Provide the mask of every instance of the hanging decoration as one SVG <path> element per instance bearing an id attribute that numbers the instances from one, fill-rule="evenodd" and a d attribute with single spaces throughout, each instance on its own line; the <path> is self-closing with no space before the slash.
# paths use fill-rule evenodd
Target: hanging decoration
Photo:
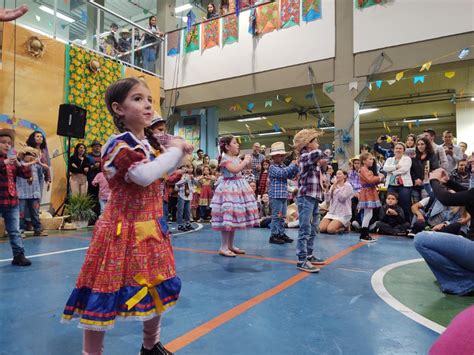
<path id="1" fill-rule="evenodd" d="M 196 25 L 192 26 L 191 31 L 186 30 L 185 28 L 185 36 L 184 53 L 189 53 L 194 51 L 199 50 L 200 25 Z"/>
<path id="2" fill-rule="evenodd" d="M 190 10 L 187 14 L 187 31 L 190 32 L 191 30 L 191 28 L 194 24 L 196 20 L 196 16 L 192 10 Z"/>
<path id="3" fill-rule="evenodd" d="M 397 80 L 387 80 L 388 85 L 390 85 L 390 86 L 394 84 Z"/>
<path id="4" fill-rule="evenodd" d="M 251 113 L 252 113 L 253 108 L 254 110 L 255 104 L 251 102 L 247 104 L 246 110 Z"/>
<path id="5" fill-rule="evenodd" d="M 384 80 L 378 80 L 374 83 L 376 83 L 376 86 L 379 90 L 381 88 L 383 81 Z"/>
<path id="6" fill-rule="evenodd" d="M 167 56 L 174 56 L 180 53 L 180 38 L 181 32 L 179 29 L 178 31 L 170 32 L 167 35 Z"/>
<path id="7" fill-rule="evenodd" d="M 280 0 L 281 7 L 280 11 L 281 21 L 281 28 L 288 28 L 297 25 L 299 25 L 300 21 L 300 0 Z"/>
<path id="8" fill-rule="evenodd" d="M 354 82 L 350 82 L 349 85 L 349 91 L 356 90 L 358 89 L 358 82 L 356 81 L 352 81 Z"/>
<path id="9" fill-rule="evenodd" d="M 404 76 L 404 72 L 403 71 L 398 73 L 397 73 L 395 77 L 396 81 L 400 81 Z"/>
<path id="10" fill-rule="evenodd" d="M 230 16 L 225 16 L 223 19 L 222 38 L 222 42 L 223 46 L 237 42 L 239 38 L 239 18 L 235 15 L 228 15 Z"/>
<path id="11" fill-rule="evenodd" d="M 220 19 L 217 19 L 205 22 L 202 24 L 203 28 L 202 43 L 202 50 L 208 49 L 219 45 L 220 23 Z"/>
<path id="12" fill-rule="evenodd" d="M 361 9 L 370 7 L 376 5 L 382 5 L 386 3 L 386 0 L 355 0 L 355 7 L 360 10 Z"/>
<path id="13" fill-rule="evenodd" d="M 424 63 L 421 68 L 420 71 L 421 72 L 425 71 L 423 70 L 429 71 L 430 67 L 431 67 L 432 63 L 431 61 Z"/>
<path id="14" fill-rule="evenodd" d="M 320 19 L 321 17 L 321 0 L 303 0 L 302 3 L 302 15 L 303 21 L 308 22 L 314 21 Z"/>
<path id="15" fill-rule="evenodd" d="M 240 0 L 235 0 L 235 13 L 237 17 L 239 16 L 240 12 L 240 6 L 241 8 Z"/>
<path id="16" fill-rule="evenodd" d="M 248 32 L 254 36 L 258 35 L 257 30 L 257 15 L 256 8 L 254 7 L 252 8 L 251 8 L 249 16 L 249 23 Z"/>
<path id="17" fill-rule="evenodd" d="M 451 79 L 456 75 L 455 71 L 447 71 L 449 72 L 445 72 L 444 75 L 446 78 Z"/>
<path id="18" fill-rule="evenodd" d="M 29 55 L 34 58 L 41 58 L 44 54 L 45 50 L 45 46 L 43 42 L 41 41 L 39 37 L 35 36 L 30 36 L 32 37 L 29 37 L 26 43 L 26 50 Z"/>
<path id="19" fill-rule="evenodd" d="M 313 94 L 314 93 L 310 92 L 306 94 L 305 97 L 306 100 L 310 100 L 313 99 Z"/>
<path id="20" fill-rule="evenodd" d="M 276 132 L 279 132 L 280 130 L 280 129 L 279 125 L 275 123 L 273 126 L 273 130 Z"/>
<path id="21" fill-rule="evenodd" d="M 267 108 L 271 108 L 273 104 L 272 101 L 273 100 L 269 100 L 265 101 L 264 107 Z"/>
<path id="22" fill-rule="evenodd" d="M 330 93 L 334 92 L 334 85 L 332 84 L 328 84 L 330 85 L 326 85 L 324 89 L 326 93 Z"/>
<path id="23" fill-rule="evenodd" d="M 122 66 L 118 63 L 100 56 L 96 57 L 94 53 L 90 52 L 78 47 L 66 46 L 66 102 L 87 109 L 86 130 L 86 134 L 83 143 L 89 146 L 94 139 L 105 142 L 111 134 L 115 133 L 115 127 L 106 107 L 103 97 L 108 86 L 122 77 Z M 98 61 L 99 70 L 94 73 L 91 69 L 91 65 L 94 61 Z M 76 140 L 72 143 L 75 144 Z"/>
<path id="24" fill-rule="evenodd" d="M 372 89 L 372 84 L 373 83 L 369 82 L 367 84 L 368 89 L 371 91 Z"/>
<path id="25" fill-rule="evenodd" d="M 455 105 L 457 103 L 456 98 L 456 94 L 453 94 L 451 100 L 450 98 L 450 103 L 454 104 Z"/>
<path id="26" fill-rule="evenodd" d="M 416 84 L 419 82 L 422 83 L 424 83 L 425 77 L 426 76 L 423 75 L 419 76 L 414 76 L 413 79 L 413 83 Z"/>
<path id="27" fill-rule="evenodd" d="M 266 122 L 269 127 L 273 127 L 273 123 L 269 120 L 266 120 Z"/>
<path id="28" fill-rule="evenodd" d="M 459 59 L 463 59 L 467 56 L 468 56 L 470 52 L 470 48 L 464 48 L 459 52 L 458 57 Z"/>
<path id="29" fill-rule="evenodd" d="M 93 74 L 99 71 L 101 66 L 99 60 L 95 58 L 93 58 L 89 63 L 89 68 Z"/>
<path id="30" fill-rule="evenodd" d="M 229 111 L 234 112 L 243 110 L 242 109 L 242 108 L 240 104 L 233 104 L 235 105 L 231 105 L 229 108 Z"/>
<path id="31" fill-rule="evenodd" d="M 290 103 L 292 101 L 292 97 L 290 96 L 286 96 L 284 99 L 284 100 L 286 103 Z"/>
<path id="32" fill-rule="evenodd" d="M 261 6 L 257 7 L 257 22 L 256 20 L 257 28 L 257 34 L 261 35 L 277 30 L 280 26 L 280 19 L 279 15 L 278 2 L 274 2 Z"/>

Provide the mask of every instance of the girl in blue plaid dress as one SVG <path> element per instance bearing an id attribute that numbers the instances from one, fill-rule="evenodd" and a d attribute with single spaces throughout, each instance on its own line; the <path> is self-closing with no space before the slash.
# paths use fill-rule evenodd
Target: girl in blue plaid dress
<path id="1" fill-rule="evenodd" d="M 259 215 L 254 193 L 248 183 L 242 176 L 241 172 L 251 161 L 250 155 L 246 155 L 242 162 L 238 157 L 239 151 L 239 145 L 233 136 L 225 136 L 220 139 L 219 146 L 221 154 L 219 164 L 222 174 L 222 180 L 217 186 L 211 203 L 212 215 L 212 228 L 221 232 L 221 246 L 219 250 L 220 255 L 228 257 L 234 257 L 238 254 L 245 254 L 245 251 L 234 246 L 234 236 L 235 230 L 244 229 L 258 225 Z"/>

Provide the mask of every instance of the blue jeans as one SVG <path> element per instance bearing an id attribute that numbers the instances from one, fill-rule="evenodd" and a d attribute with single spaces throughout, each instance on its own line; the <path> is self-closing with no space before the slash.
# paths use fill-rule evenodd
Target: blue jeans
<path id="1" fill-rule="evenodd" d="M 178 226 L 182 226 L 184 221 L 188 225 L 190 221 L 190 202 L 189 200 L 185 200 L 179 197 L 178 196 L 177 216 L 177 220 Z"/>
<path id="2" fill-rule="evenodd" d="M 302 196 L 297 198 L 297 204 L 299 216 L 299 230 L 296 250 L 297 248 L 297 256 L 299 261 L 305 261 L 307 257 L 312 255 L 315 236 L 319 225 L 319 203 L 317 199 L 307 196 Z"/>
<path id="3" fill-rule="evenodd" d="M 398 186 L 394 186 L 390 185 L 388 188 L 387 192 L 393 192 L 398 194 L 398 205 L 403 209 L 405 216 L 405 221 L 411 221 L 411 215 L 412 217 L 411 208 L 412 203 L 411 202 L 412 188 L 410 187 Z"/>
<path id="4" fill-rule="evenodd" d="M 163 216 L 165 219 L 165 221 L 168 221 L 169 213 L 168 203 L 167 201 L 163 201 Z"/>
<path id="5" fill-rule="evenodd" d="M 474 242 L 461 236 L 438 232 L 428 232 L 424 231 L 417 234 L 414 241 L 415 247 L 425 260 L 436 278 L 443 292 L 458 295 L 463 295 L 474 291 Z"/>
<path id="6" fill-rule="evenodd" d="M 13 254 L 13 257 L 24 253 L 24 247 L 22 238 L 20 233 L 19 224 L 20 217 L 19 210 L 19 205 L 12 207 L 0 207 L 0 213 L 3 217 L 5 222 L 5 228 L 8 233 Z"/>
<path id="7" fill-rule="evenodd" d="M 287 206 L 287 198 L 271 198 L 270 203 L 272 216 L 271 229 L 271 235 L 282 235 L 285 233 L 285 229 L 284 225 L 286 216 Z"/>
<path id="8" fill-rule="evenodd" d="M 19 199 L 20 219 L 20 230 L 26 230 L 26 215 L 28 214 L 30 218 L 35 232 L 41 232 L 42 228 L 39 216 L 40 208 L 40 199 Z"/>
<path id="9" fill-rule="evenodd" d="M 107 200 L 105 200 L 99 199 L 100 210 L 100 214 L 102 214 L 104 210 L 107 203 Z"/>

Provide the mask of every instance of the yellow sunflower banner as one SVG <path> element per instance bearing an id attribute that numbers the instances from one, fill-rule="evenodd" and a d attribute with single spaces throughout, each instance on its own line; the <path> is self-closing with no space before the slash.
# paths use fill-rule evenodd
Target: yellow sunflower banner
<path id="1" fill-rule="evenodd" d="M 83 108 L 87 110 L 87 116 L 85 133 L 85 137 L 82 141 L 86 146 L 90 146 L 93 140 L 97 140 L 103 144 L 115 132 L 115 128 L 112 119 L 107 110 L 104 98 L 106 89 L 109 85 L 122 77 L 122 65 L 79 47 L 66 46 L 66 81 L 65 85 L 66 95 L 66 102 Z M 73 140 L 71 149 L 80 141 L 78 140 Z"/>

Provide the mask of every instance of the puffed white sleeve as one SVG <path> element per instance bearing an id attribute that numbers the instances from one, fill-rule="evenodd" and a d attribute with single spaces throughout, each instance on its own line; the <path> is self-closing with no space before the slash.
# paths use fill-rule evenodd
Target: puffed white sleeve
<path id="1" fill-rule="evenodd" d="M 126 179 L 138 185 L 145 187 L 164 176 L 164 175 L 174 171 L 177 167 L 183 157 L 183 152 L 179 148 L 171 147 L 164 153 L 160 155 L 154 160 L 150 162 L 139 164 L 132 168 L 128 171 Z"/>

